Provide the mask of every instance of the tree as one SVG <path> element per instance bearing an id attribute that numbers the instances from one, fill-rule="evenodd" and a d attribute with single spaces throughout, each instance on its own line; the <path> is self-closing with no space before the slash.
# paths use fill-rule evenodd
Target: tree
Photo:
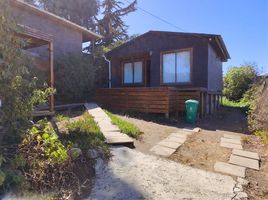
<path id="1" fill-rule="evenodd" d="M 34 105 L 45 102 L 49 94 L 51 94 L 52 90 L 43 88 L 45 90 L 38 90 L 36 85 L 37 79 L 31 72 L 33 68 L 31 64 L 31 60 L 25 55 L 21 49 L 23 48 L 24 42 L 16 36 L 15 32 L 21 31 L 14 19 L 9 15 L 8 8 L 8 3 L 6 0 L 2 0 L 0 3 L 0 74 L 0 97 L 3 102 L 3 106 L 0 110 L 0 120 L 8 130 L 8 132 L 14 135 L 17 133 L 21 133 L 26 130 L 27 127 L 31 118 Z"/>
<path id="2" fill-rule="evenodd" d="M 240 100 L 243 96 L 244 94 L 251 86 L 255 81 L 257 77 L 257 73 L 255 67 L 251 65 L 243 65 L 245 66 L 237 67 L 233 67 L 229 69 L 225 77 L 224 78 L 224 88 L 223 93 L 228 99 L 236 101 Z"/>
<path id="3" fill-rule="evenodd" d="M 128 26 L 126 25 L 122 19 L 122 17 L 123 17 L 130 13 L 135 11 L 136 10 L 135 6 L 137 2 L 136 0 L 127 6 L 126 7 L 122 7 L 123 3 L 117 0 L 104 0 L 104 1 L 101 5 L 101 7 L 105 10 L 102 12 L 103 18 L 101 19 L 96 19 L 98 23 L 97 24 L 97 30 L 104 38 L 101 43 L 102 45 L 107 46 L 111 45 L 112 44 L 117 41 L 123 41 L 127 39 L 128 37 L 127 30 Z"/>
<path id="4" fill-rule="evenodd" d="M 50 12 L 62 17 L 71 21 L 88 29 L 95 30 L 95 27 L 94 16 L 98 15 L 99 5 L 97 0 L 43 0 L 28 0 L 25 2 L 35 5 L 40 8 L 44 9 Z"/>

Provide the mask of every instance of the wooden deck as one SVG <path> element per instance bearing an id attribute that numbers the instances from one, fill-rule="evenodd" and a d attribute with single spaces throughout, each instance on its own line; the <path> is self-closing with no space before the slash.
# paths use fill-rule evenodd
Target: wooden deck
<path id="1" fill-rule="evenodd" d="M 212 93 L 203 88 L 186 88 L 164 87 L 149 88 L 149 87 L 134 87 L 132 88 L 115 88 L 107 89 L 109 88 L 98 89 L 95 97 L 98 104 L 106 108 L 116 110 L 133 111 L 151 113 L 164 113 L 168 117 L 170 112 L 171 113 L 185 112 L 185 101 L 189 99 L 194 99 L 200 102 L 199 110 L 200 118 L 207 114 L 215 111 L 219 105 L 219 101 L 220 93 Z"/>

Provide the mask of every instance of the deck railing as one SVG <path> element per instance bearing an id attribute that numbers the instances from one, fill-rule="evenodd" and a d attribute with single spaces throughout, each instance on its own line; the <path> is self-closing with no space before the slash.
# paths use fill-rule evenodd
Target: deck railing
<path id="1" fill-rule="evenodd" d="M 106 108 L 116 110 L 133 111 L 151 113 L 164 113 L 168 117 L 170 112 L 171 113 L 185 112 L 185 101 L 189 99 L 194 99 L 200 101 L 199 112 L 200 117 L 202 117 L 209 113 L 211 113 L 215 111 L 219 105 L 220 93 L 214 92 L 213 93 L 208 91 L 204 88 L 186 88 L 164 87 L 137 87 L 135 88 L 115 88 L 107 89 L 109 88 L 98 89 L 95 97 L 97 102 L 102 106 Z"/>

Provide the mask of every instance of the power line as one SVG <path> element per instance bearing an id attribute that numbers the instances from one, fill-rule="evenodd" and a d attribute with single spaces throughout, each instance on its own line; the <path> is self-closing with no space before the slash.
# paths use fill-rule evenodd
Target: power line
<path id="1" fill-rule="evenodd" d="M 138 6 L 136 6 L 137 8 L 149 15 L 169 25 L 181 31 L 187 32 L 185 29 L 181 28 L 174 24 L 154 14 Z M 133 3 L 128 0 L 123 0 L 126 2 L 130 4 L 131 3 Z"/>

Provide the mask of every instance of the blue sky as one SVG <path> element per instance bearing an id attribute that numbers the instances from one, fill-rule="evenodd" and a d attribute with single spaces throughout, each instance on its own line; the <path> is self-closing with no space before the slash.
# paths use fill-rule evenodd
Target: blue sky
<path id="1" fill-rule="evenodd" d="M 164 19 L 188 32 L 209 33 L 221 34 L 231 56 L 231 60 L 224 64 L 224 72 L 231 66 L 238 66 L 241 64 L 248 62 L 255 62 L 258 66 L 259 73 L 268 72 L 268 0 L 138 0 L 138 6 Z M 129 27 L 129 34 L 141 34 L 150 30 L 182 31 L 162 22 L 138 9 L 136 12 L 130 14 L 123 19 Z M 122 0 L 124 3 L 126 0 Z"/>

